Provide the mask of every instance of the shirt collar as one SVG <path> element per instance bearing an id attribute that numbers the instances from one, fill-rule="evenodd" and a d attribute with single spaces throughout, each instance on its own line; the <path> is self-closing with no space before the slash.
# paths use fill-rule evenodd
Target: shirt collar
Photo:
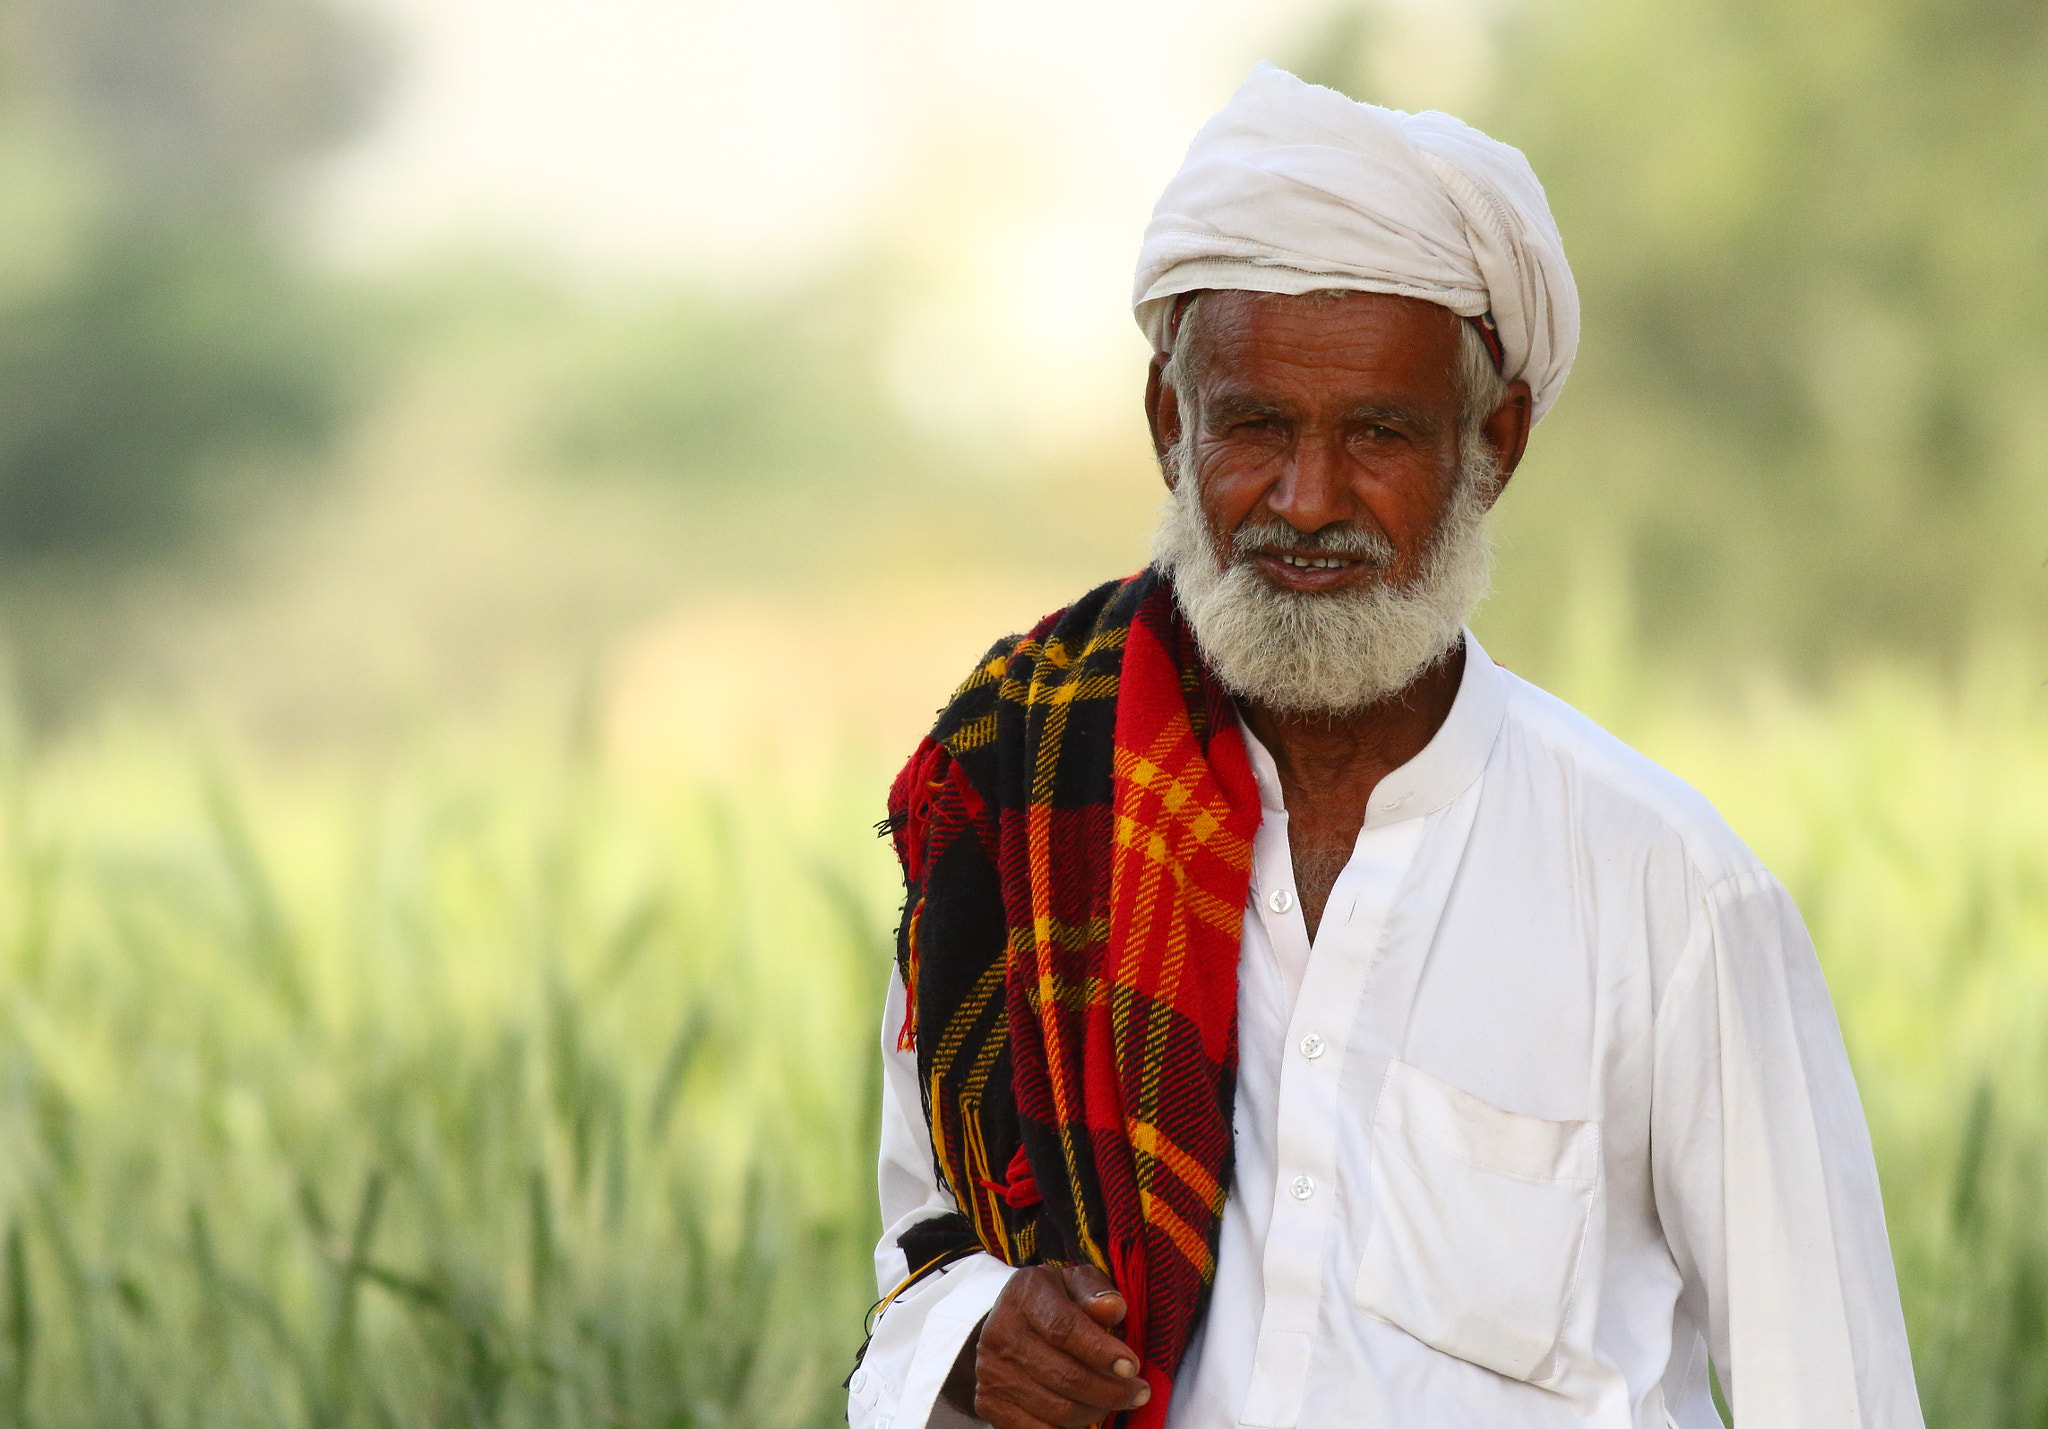
<path id="1" fill-rule="evenodd" d="M 1427 745 L 1417 755 L 1382 778 L 1369 799 L 1363 826 L 1369 829 L 1431 814 L 1455 801 L 1470 788 L 1482 772 L 1504 718 L 1507 700 L 1507 677 L 1487 654 L 1470 630 L 1464 632 L 1465 656 L 1459 688 L 1448 716 Z M 1239 719 L 1265 814 L 1284 814 L 1284 801 L 1276 766 L 1270 754 L 1239 715 Z"/>

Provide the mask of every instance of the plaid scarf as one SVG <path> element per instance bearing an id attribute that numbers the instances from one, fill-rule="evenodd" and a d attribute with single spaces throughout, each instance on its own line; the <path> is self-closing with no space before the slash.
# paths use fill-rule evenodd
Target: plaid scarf
<path id="1" fill-rule="evenodd" d="M 1164 1425 L 1173 1379 L 1213 1282 L 1221 1212 L 1231 1173 L 1238 951 L 1260 801 L 1231 703 L 1203 665 L 1165 577 L 1152 570 L 1100 588 L 1023 636 L 1000 641 L 954 696 L 891 789 L 889 821 L 908 886 L 897 956 L 910 1003 L 898 1046 L 915 1051 L 937 1168 L 960 1212 L 916 1226 L 899 1240 L 915 1273 L 980 1250 L 1014 1265 L 1091 1262 L 1113 1277 L 1130 1310 L 1120 1332 L 1140 1355 L 1153 1398 L 1121 1421 L 1129 1429 Z"/>

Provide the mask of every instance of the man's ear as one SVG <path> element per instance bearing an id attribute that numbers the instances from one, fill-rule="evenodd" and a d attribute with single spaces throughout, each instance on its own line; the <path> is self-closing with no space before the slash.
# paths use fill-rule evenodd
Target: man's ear
<path id="1" fill-rule="evenodd" d="M 1526 381 L 1517 380 L 1509 384 L 1501 404 L 1482 426 L 1483 437 L 1500 457 L 1498 476 L 1488 503 L 1490 507 L 1517 468 L 1526 450 L 1533 413 L 1531 389 Z"/>
<path id="2" fill-rule="evenodd" d="M 1145 409 L 1156 456 L 1169 491 L 1173 488 L 1177 476 L 1167 456 L 1181 438 L 1182 420 L 1176 389 L 1163 378 L 1169 358 L 1169 354 L 1159 353 L 1153 356 L 1149 367 L 1145 395 Z"/>

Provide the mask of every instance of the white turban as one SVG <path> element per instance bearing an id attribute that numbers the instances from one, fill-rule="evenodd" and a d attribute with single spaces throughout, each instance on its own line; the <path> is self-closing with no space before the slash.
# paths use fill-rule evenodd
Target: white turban
<path id="1" fill-rule="evenodd" d="M 1503 376 L 1529 382 L 1537 420 L 1553 405 L 1572 363 L 1579 335 L 1578 295 L 1542 188 L 1522 153 L 1441 112 L 1411 114 L 1356 102 L 1262 62 L 1221 111 L 1202 128 L 1156 205 L 1139 258 L 1133 299 L 1136 318 L 1157 351 L 1170 349 L 1173 298 L 1198 289 L 1236 289 L 1285 294 L 1343 288 L 1403 295 L 1434 302 L 1465 318 L 1491 313 L 1504 352 Z"/>

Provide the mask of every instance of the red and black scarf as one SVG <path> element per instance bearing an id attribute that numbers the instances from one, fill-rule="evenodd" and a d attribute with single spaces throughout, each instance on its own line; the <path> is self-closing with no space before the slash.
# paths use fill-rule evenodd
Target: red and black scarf
<path id="1" fill-rule="evenodd" d="M 908 884 L 897 957 L 910 1002 L 899 1045 L 915 1051 L 938 1170 L 961 1213 L 919 1225 L 901 1238 L 913 1272 L 979 1249 L 1011 1264 L 1091 1262 L 1112 1276 L 1130 1307 L 1121 1333 L 1140 1353 L 1153 1398 L 1122 1421 L 1131 1429 L 1164 1425 L 1173 1379 L 1213 1284 L 1220 1217 L 1231 1174 L 1238 953 L 1260 801 L 1231 703 L 1204 666 L 1165 577 L 1153 570 L 1100 588 L 1023 636 L 1001 641 L 961 687 L 891 789 L 889 821 Z"/>

